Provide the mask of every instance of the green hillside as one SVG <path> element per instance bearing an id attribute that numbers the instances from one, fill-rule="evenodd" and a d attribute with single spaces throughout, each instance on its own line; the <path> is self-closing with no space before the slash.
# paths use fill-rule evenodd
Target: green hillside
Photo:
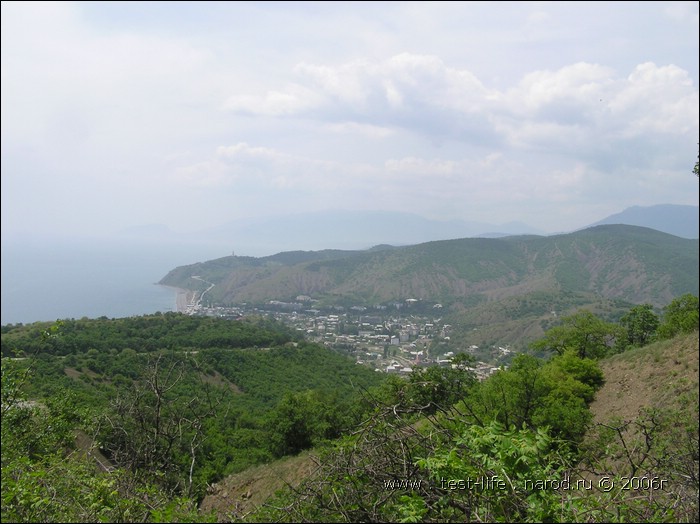
<path id="1" fill-rule="evenodd" d="M 697 518 L 698 459 L 697 454 L 698 400 L 698 333 L 694 332 L 600 360 L 604 382 L 590 406 L 592 416 L 582 447 L 581 461 L 571 467 L 569 475 L 581 475 L 580 488 L 556 497 L 561 504 L 560 515 L 568 515 L 570 519 L 557 521 L 616 522 L 631 518 L 639 522 L 694 522 Z M 345 471 L 350 462 L 336 462 L 340 457 L 318 450 L 311 454 L 304 454 L 247 470 L 219 482 L 201 504 L 203 508 L 216 511 L 222 521 L 232 518 L 241 518 L 245 521 L 261 521 L 272 516 L 287 522 L 311 515 L 311 506 L 322 501 L 322 485 L 332 483 L 331 472 Z M 371 463 L 364 463 L 354 482 L 347 478 L 345 483 L 336 479 L 335 490 L 346 495 L 361 492 L 362 474 L 371 482 L 381 476 L 381 471 L 373 469 Z M 407 504 L 414 495 L 429 497 L 414 483 L 413 488 L 401 489 L 397 483 L 389 490 L 382 484 L 374 489 L 386 507 L 401 497 L 393 492 L 408 493 Z M 328 513 L 319 504 L 317 516 L 335 517 L 343 520 L 354 511 L 351 505 L 343 506 L 343 498 L 333 501 L 336 513 Z M 607 477 L 628 485 L 627 489 L 604 491 L 598 488 L 599 481 L 604 487 Z M 455 430 L 443 421 L 434 420 L 427 426 L 447 432 Z M 566 511 L 562 504 L 578 499 L 581 509 Z M 406 443 L 416 437 L 414 426 L 403 429 Z M 365 511 L 372 511 L 370 486 L 363 496 L 367 497 Z M 452 503 L 458 505 L 464 490 L 454 490 Z M 353 448 L 357 456 L 369 451 L 359 444 Z M 454 514 L 454 521 L 463 521 L 464 515 Z M 311 497 L 312 501 L 305 504 L 303 497 Z M 631 478 L 656 480 L 626 481 Z"/>
<path id="2" fill-rule="evenodd" d="M 633 304 L 648 303 L 658 310 L 675 297 L 686 293 L 697 294 L 699 285 L 698 240 L 684 239 L 642 227 L 619 225 L 603 225 L 569 234 L 552 236 L 515 236 L 496 239 L 474 238 L 430 242 L 419 245 L 347 252 L 340 251 L 294 252 L 261 258 L 229 257 L 174 269 L 160 283 L 201 292 L 212 284 L 205 297 L 209 304 L 222 306 L 241 304 L 264 305 L 270 301 L 294 302 L 298 295 L 311 297 L 314 308 L 391 306 L 409 299 L 417 299 L 426 315 L 432 315 L 432 305 L 439 303 L 442 307 L 439 314 L 452 328 L 450 340 L 442 342 L 438 352 L 459 351 L 473 345 L 483 348 L 507 346 L 522 351 L 562 317 L 585 307 L 609 321 L 617 321 Z"/>
<path id="3" fill-rule="evenodd" d="M 233 521 L 384 522 L 388 521 L 697 522 L 698 513 L 698 299 L 686 294 L 666 305 L 659 320 L 645 305 L 633 308 L 615 325 L 584 311 L 564 318 L 534 345 L 545 358 L 526 352 L 515 356 L 509 365 L 479 379 L 471 356 L 457 354 L 448 365 L 417 366 L 406 376 L 377 373 L 322 346 L 306 341 L 280 323 L 258 317 L 234 320 L 169 313 L 122 319 L 86 319 L 2 327 L 2 520 L 26 522 L 194 522 Z M 635 347 L 640 330 L 650 331 L 646 347 Z"/>
<path id="4" fill-rule="evenodd" d="M 184 493 L 196 500 L 204 495 L 207 486 L 225 476 L 336 437 L 353 427 L 363 417 L 362 390 L 379 385 L 384 377 L 338 353 L 300 339 L 281 324 L 255 317 L 236 321 L 169 313 L 119 319 L 86 319 L 3 327 L 3 430 L 3 451 L 39 458 L 72 449 L 76 459 L 84 451 L 103 458 L 104 467 L 139 472 L 141 482 L 153 482 L 167 493 Z M 31 420 L 34 406 L 43 406 L 41 416 L 61 431 L 48 435 L 36 430 L 36 441 L 24 442 L 26 429 L 17 434 L 10 428 L 22 428 Z M 3 453 L 3 482 L 11 490 L 13 475 L 23 472 L 21 462 L 6 470 Z M 80 439 L 74 441 L 71 428 L 80 429 Z M 24 400 L 16 402 L 17 386 Z M 91 450 L 92 442 L 99 442 L 99 448 Z M 303 417 L 294 423 L 293 416 Z"/>
<path id="5" fill-rule="evenodd" d="M 548 237 L 520 236 L 492 239 L 473 238 L 432 242 L 411 246 L 361 252 L 330 251 L 283 253 L 269 257 L 257 258 L 233 256 L 174 269 L 161 280 L 161 284 L 201 291 L 204 284 L 190 278 L 196 275 L 216 285 L 207 295 L 216 304 L 261 303 L 271 300 L 293 301 L 297 295 L 308 295 L 323 304 L 340 303 L 377 304 L 414 298 L 461 307 L 536 292 L 562 292 L 590 294 L 606 299 L 618 299 L 633 303 L 649 303 L 660 307 L 679 294 L 698 292 L 698 240 L 684 239 L 642 227 L 619 225 L 605 225 L 569 234 Z"/>

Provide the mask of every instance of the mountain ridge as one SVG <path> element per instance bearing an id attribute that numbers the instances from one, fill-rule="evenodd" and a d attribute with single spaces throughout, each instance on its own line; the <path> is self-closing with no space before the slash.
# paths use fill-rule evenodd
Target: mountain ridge
<path id="1" fill-rule="evenodd" d="M 612 224 L 620 224 L 635 225 L 650 228 L 684 238 L 695 239 L 699 238 L 699 206 L 662 204 L 652 206 L 633 206 L 587 226 L 583 229 L 599 225 Z"/>
<path id="2" fill-rule="evenodd" d="M 335 250 L 286 252 L 262 258 L 232 256 L 175 268 L 158 283 L 197 291 L 200 287 L 190 277 L 197 275 L 216 285 L 209 296 L 217 303 L 265 302 L 271 300 L 292 300 L 300 294 L 338 304 L 351 302 L 382 303 L 410 298 L 450 303 L 471 303 L 517 295 L 525 292 L 562 290 L 579 293 L 588 292 L 607 298 L 650 303 L 660 307 L 677 295 L 698 290 L 698 242 L 639 226 L 601 225 L 571 233 L 550 236 L 524 235 L 494 239 L 472 238 L 433 241 L 420 244 L 376 250 L 350 251 Z"/>

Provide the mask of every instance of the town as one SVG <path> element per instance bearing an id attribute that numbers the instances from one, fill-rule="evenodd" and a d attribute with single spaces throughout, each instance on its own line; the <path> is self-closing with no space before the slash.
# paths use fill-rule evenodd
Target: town
<path id="1" fill-rule="evenodd" d="M 319 306 L 317 300 L 305 295 L 300 295 L 292 302 L 272 300 L 264 304 L 242 304 L 228 307 L 202 304 L 202 300 L 193 299 L 184 312 L 191 315 L 213 316 L 234 319 L 252 315 L 258 315 L 273 318 L 296 330 L 309 340 L 350 356 L 360 365 L 365 365 L 381 372 L 408 375 L 414 367 L 441 366 L 453 366 L 452 359 L 457 353 L 465 353 L 474 359 L 470 367 L 480 381 L 502 367 L 506 369 L 513 352 L 509 347 L 480 348 L 475 345 L 450 349 L 452 326 L 444 322 L 441 315 L 442 305 L 438 303 L 426 305 L 417 299 L 409 298 L 386 305 Z"/>

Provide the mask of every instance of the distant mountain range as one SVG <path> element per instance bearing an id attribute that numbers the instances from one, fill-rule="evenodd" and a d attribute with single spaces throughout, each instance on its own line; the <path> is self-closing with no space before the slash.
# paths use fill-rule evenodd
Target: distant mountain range
<path id="1" fill-rule="evenodd" d="M 699 206 L 663 204 L 645 207 L 638 206 L 630 207 L 619 213 L 611 215 L 586 227 L 608 224 L 623 224 L 640 226 L 649 228 L 684 238 L 699 239 Z"/>
<path id="2" fill-rule="evenodd" d="M 268 218 L 238 220 L 191 234 L 178 233 L 161 224 L 144 225 L 130 228 L 122 232 L 122 236 L 134 240 L 153 242 L 174 242 L 199 248 L 202 253 L 232 253 L 255 256 L 266 256 L 285 251 L 337 249 L 348 250 L 363 250 L 379 244 L 387 244 L 396 246 L 417 244 L 432 241 L 465 238 L 498 238 L 513 235 L 533 234 L 544 235 L 548 234 L 521 222 L 511 222 L 500 224 L 459 220 L 442 221 L 429 219 L 410 213 L 379 211 L 335 211 L 312 212 Z M 647 207 L 632 207 L 587 226 L 607 224 L 624 224 L 646 227 L 684 238 L 698 238 L 698 206 L 658 205 Z"/>
<path id="3" fill-rule="evenodd" d="M 444 221 L 427 219 L 416 214 L 402 212 L 333 210 L 329 211 L 310 212 L 265 219 L 255 219 L 236 221 L 211 229 L 200 231 L 198 237 L 231 242 L 232 248 L 245 254 L 264 252 L 268 254 L 285 250 L 366 249 L 378 244 L 407 245 L 436 240 L 484 236 L 495 237 L 517 234 L 541 234 L 543 233 L 519 221 L 497 225 L 480 222 L 457 220 Z M 273 245 L 275 250 L 269 251 Z"/>

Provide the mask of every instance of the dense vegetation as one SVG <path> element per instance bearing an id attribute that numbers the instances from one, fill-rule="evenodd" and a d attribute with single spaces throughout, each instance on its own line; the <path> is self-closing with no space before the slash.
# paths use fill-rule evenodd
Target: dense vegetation
<path id="1" fill-rule="evenodd" d="M 102 354 L 107 351 L 135 349 L 139 352 L 150 352 L 163 349 L 214 348 L 228 348 L 265 347 L 283 344 L 294 339 L 293 333 L 273 320 L 258 318 L 250 318 L 243 322 L 223 322 L 215 318 L 193 317 L 169 313 L 117 319 L 100 318 L 93 320 L 84 319 L 80 320 L 68 319 L 60 321 L 60 331 L 57 336 L 47 337 L 42 336 L 47 327 L 47 323 L 37 323 L 30 325 L 8 325 L 2 327 L 2 356 L 15 356 L 17 349 L 24 354 L 51 355 L 80 355 L 93 349 Z"/>
<path id="2" fill-rule="evenodd" d="M 538 344 L 554 351 L 556 356 L 545 361 L 526 355 L 518 355 L 509 369 L 502 370 L 480 383 L 469 379 L 467 368 L 456 367 L 443 374 L 415 370 L 408 381 L 386 383 L 383 394 L 375 397 L 377 410 L 357 431 L 323 453 L 321 470 L 298 487 L 287 489 L 248 516 L 245 520 L 295 522 L 694 522 L 698 520 L 698 380 L 688 386 L 685 378 L 668 382 L 676 396 L 660 409 L 645 409 L 626 421 L 615 417 L 593 424 L 588 406 L 604 381 L 598 358 L 638 352 L 641 347 L 674 333 L 682 345 L 691 341 L 690 358 L 697 376 L 698 345 L 697 296 L 682 296 L 667 305 L 663 319 L 651 319 L 647 304 L 631 309 L 623 325 L 608 324 L 584 310 L 566 319 Z M 664 357 L 675 360 L 682 357 L 672 351 Z M 638 338 L 640 325 L 648 333 L 647 337 Z M 619 336 L 617 343 L 608 334 Z"/>
<path id="3" fill-rule="evenodd" d="M 358 391 L 378 384 L 382 377 L 341 355 L 294 338 L 283 325 L 260 319 L 235 321 L 169 314 L 111 320 L 65 320 L 52 325 L 44 323 L 4 327 L 2 350 L 17 357 L 3 358 L 3 511 L 24 506 L 25 466 L 15 461 L 28 461 L 37 478 L 61 464 L 58 450 L 72 449 L 74 458 L 82 448 L 96 446 L 92 453 L 102 456 L 105 467 L 129 476 L 127 488 L 119 485 L 119 493 L 136 496 L 131 487 L 158 489 L 165 501 L 181 495 L 196 501 L 204 495 L 207 485 L 231 473 L 334 438 L 356 425 L 363 414 Z M 305 414 L 299 424 L 290 424 L 290 407 L 300 402 Z M 72 430 L 80 428 L 83 442 L 76 444 Z M 14 515 L 22 520 L 42 520 L 21 512 Z M 31 398 L 40 404 L 19 402 L 20 389 L 23 398 Z"/>
<path id="4" fill-rule="evenodd" d="M 589 407 L 605 380 L 598 360 L 688 332 L 697 339 L 698 297 L 687 293 L 669 302 L 658 317 L 649 303 L 633 306 L 617 324 L 584 309 L 559 319 L 532 348 L 534 353 L 517 355 L 510 366 L 479 382 L 474 377 L 467 354 L 456 355 L 450 367 L 415 368 L 407 379 L 375 373 L 323 347 L 300 340 L 282 325 L 262 318 L 235 321 L 170 314 L 120 319 L 73 320 L 2 327 L 2 520 L 29 522 L 211 521 L 218 517 L 197 509 L 210 484 L 250 466 L 313 448 L 321 455 L 319 471 L 297 487 L 280 493 L 253 513 L 239 514 L 232 508 L 221 519 L 297 521 L 697 521 L 697 397 L 687 399 L 695 418 L 686 412 L 644 413 L 634 423 L 642 429 L 640 442 L 621 425 L 597 426 L 598 438 L 588 438 L 593 427 Z M 623 489 L 624 476 L 665 483 L 662 489 L 650 484 L 633 491 Z M 614 471 L 605 463 L 613 451 L 623 462 Z M 610 476 L 615 489 L 606 490 L 600 479 Z"/>
<path id="5" fill-rule="evenodd" d="M 593 294 L 605 299 L 620 299 L 632 304 L 648 303 L 660 308 L 674 297 L 687 293 L 698 294 L 698 240 L 684 239 L 647 228 L 617 224 L 598 226 L 568 234 L 549 236 L 515 236 L 495 239 L 471 238 L 430 242 L 416 245 L 365 251 L 329 251 L 284 253 L 260 258 L 233 256 L 176 268 L 161 280 L 162 284 L 200 291 L 203 283 L 191 277 L 196 275 L 216 285 L 207 294 L 207 300 L 214 304 L 261 303 L 271 300 L 293 301 L 297 295 L 308 295 L 319 300 L 319 304 L 374 304 L 400 301 L 413 297 L 463 309 L 491 300 L 528 295 L 534 292 L 584 294 Z"/>

